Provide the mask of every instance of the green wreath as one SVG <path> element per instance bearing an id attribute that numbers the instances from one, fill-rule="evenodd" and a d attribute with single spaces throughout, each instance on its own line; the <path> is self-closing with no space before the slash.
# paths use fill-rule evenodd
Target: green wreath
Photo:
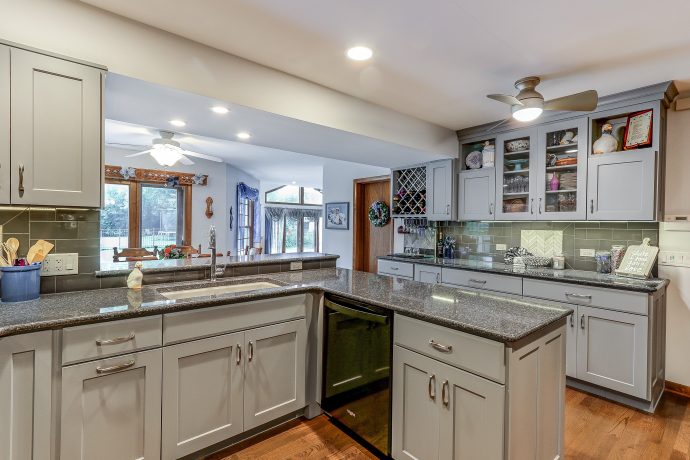
<path id="1" fill-rule="evenodd" d="M 372 224 L 376 227 L 382 227 L 386 225 L 390 220 L 390 209 L 388 205 L 383 201 L 376 201 L 370 206 L 368 214 L 369 219 Z"/>

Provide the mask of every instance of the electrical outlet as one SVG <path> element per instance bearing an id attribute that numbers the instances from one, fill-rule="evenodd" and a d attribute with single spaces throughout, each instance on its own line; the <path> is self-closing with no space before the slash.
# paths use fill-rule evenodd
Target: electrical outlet
<path id="1" fill-rule="evenodd" d="M 298 261 L 294 262 L 291 262 L 290 265 L 290 270 L 302 270 L 302 261 Z"/>
<path id="2" fill-rule="evenodd" d="M 507 250 L 507 245 L 505 244 L 496 244 L 496 250 L 499 251 L 503 250 Z"/>
<path id="3" fill-rule="evenodd" d="M 49 254 L 44 260 L 41 272 L 41 276 L 57 276 L 78 274 L 78 253 L 65 253 L 61 254 Z"/>
<path id="4" fill-rule="evenodd" d="M 595 255 L 595 250 L 593 249 L 582 249 L 581 247 L 580 252 L 580 257 L 594 257 Z"/>

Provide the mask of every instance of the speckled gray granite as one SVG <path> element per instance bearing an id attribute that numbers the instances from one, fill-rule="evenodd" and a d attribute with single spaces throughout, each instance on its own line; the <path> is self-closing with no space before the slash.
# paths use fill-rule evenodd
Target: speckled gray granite
<path id="1" fill-rule="evenodd" d="M 289 254 L 265 254 L 250 256 L 217 257 L 217 266 L 235 267 L 296 262 L 335 260 L 340 257 L 338 255 L 321 253 L 293 253 Z M 209 269 L 211 257 L 202 258 L 178 259 L 143 261 L 142 273 L 155 273 L 200 270 Z M 95 272 L 95 277 L 108 277 L 126 275 L 134 268 L 135 262 L 113 262 L 111 263 L 101 263 L 100 270 Z"/>
<path id="2" fill-rule="evenodd" d="M 570 269 L 562 270 L 555 270 L 551 268 L 519 268 L 499 262 L 491 262 L 463 259 L 437 259 L 432 257 L 413 259 L 403 257 L 383 256 L 378 259 L 391 260 L 401 262 L 420 264 L 485 272 L 528 278 L 544 279 L 574 284 L 602 287 L 632 291 L 651 293 L 663 288 L 668 284 L 668 280 L 659 278 L 642 280 L 607 274 L 600 274 L 596 272 Z"/>
<path id="3" fill-rule="evenodd" d="M 145 287 L 139 291 L 118 288 L 45 295 L 34 301 L 11 304 L 0 303 L 0 337 L 26 332 L 214 306 L 306 292 L 335 294 L 387 308 L 416 318 L 506 343 L 514 342 L 564 319 L 573 310 L 545 302 L 524 301 L 519 298 L 495 294 L 480 293 L 344 269 L 333 268 L 219 280 L 216 284 L 236 284 L 251 281 L 269 281 L 281 286 L 248 292 L 199 297 L 182 300 L 168 300 L 160 293 L 168 290 L 208 286 L 209 282 L 186 282 Z"/>

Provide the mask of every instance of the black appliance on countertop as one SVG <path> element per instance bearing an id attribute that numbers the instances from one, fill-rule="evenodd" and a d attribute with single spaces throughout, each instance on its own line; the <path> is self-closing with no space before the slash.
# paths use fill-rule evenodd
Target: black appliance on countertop
<path id="1" fill-rule="evenodd" d="M 324 342 L 322 388 L 322 408 L 335 424 L 378 455 L 388 457 L 391 451 L 391 395 L 392 333 L 393 313 L 388 310 L 327 293 L 324 302 Z"/>

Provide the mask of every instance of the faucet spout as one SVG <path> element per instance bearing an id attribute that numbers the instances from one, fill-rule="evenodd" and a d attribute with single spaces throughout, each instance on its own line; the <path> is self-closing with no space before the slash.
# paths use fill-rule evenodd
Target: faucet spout
<path id="1" fill-rule="evenodd" d="M 216 238 L 216 231 L 214 226 L 212 225 L 209 232 L 209 248 L 211 252 L 210 280 L 212 282 L 216 281 L 217 277 L 217 271 Z"/>

